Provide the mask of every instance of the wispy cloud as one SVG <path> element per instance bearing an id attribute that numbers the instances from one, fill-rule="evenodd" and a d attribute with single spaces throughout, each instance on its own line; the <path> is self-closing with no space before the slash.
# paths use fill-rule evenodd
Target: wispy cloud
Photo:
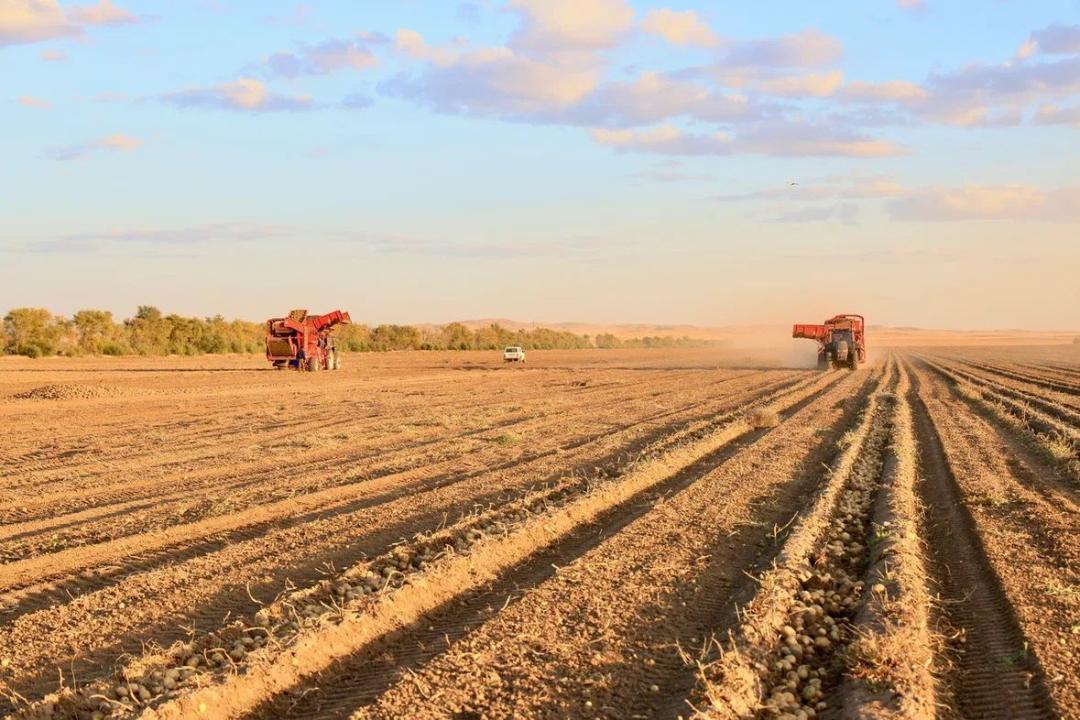
<path id="1" fill-rule="evenodd" d="M 112 26 L 137 22 L 137 16 L 107 0 L 101 0 L 91 5 L 80 5 L 69 8 L 62 7 L 57 0 L 4 0 L 0 5 L 0 46 L 33 43 L 68 37 L 78 37 L 84 34 L 88 27 L 99 26 Z"/>
<path id="2" fill-rule="evenodd" d="M 765 67 L 788 68 L 814 68 L 828 66 L 840 60 L 844 51 L 840 41 L 814 28 L 810 28 L 800 32 L 773 38 L 766 38 L 736 43 L 729 52 L 719 60 L 718 65 L 729 68 L 756 68 Z"/>
<path id="3" fill-rule="evenodd" d="M 352 93 L 343 98 L 341 103 L 341 107 L 351 110 L 361 110 L 370 107 L 374 104 L 374 100 L 365 94 L 357 93 Z"/>
<path id="4" fill-rule="evenodd" d="M 988 186 L 936 187 L 919 189 L 889 203 L 889 212 L 894 219 L 906 221 L 933 222 L 984 220 L 1012 220 L 1058 222 L 1080 222 L 1080 187 L 1045 190 L 1031 186 L 1017 185 Z"/>
<path id="5" fill-rule="evenodd" d="M 890 177 L 884 176 L 854 176 L 850 177 L 817 179 L 809 178 L 803 181 L 790 181 L 781 186 L 737 194 L 717 196 L 717 200 L 727 202 L 752 200 L 794 202 L 801 203 L 835 200 L 852 200 L 892 198 L 902 196 L 907 192 L 905 187 Z"/>
<path id="6" fill-rule="evenodd" d="M 1048 125 L 1065 124 L 1074 126 L 1080 129 L 1080 106 L 1076 105 L 1065 107 L 1060 107 L 1053 105 L 1044 105 L 1039 108 L 1035 114 L 1034 120 L 1037 124 Z"/>
<path id="7" fill-rule="evenodd" d="M 35 96 L 25 95 L 18 98 L 17 103 L 23 107 L 47 110 L 51 108 L 51 103 L 47 100 Z"/>
<path id="8" fill-rule="evenodd" d="M 907 81 L 871 82 L 853 81 L 841 87 L 836 96 L 843 102 L 881 107 L 880 124 L 904 124 L 913 121 L 947 124 L 962 127 L 1006 127 L 1022 124 L 1032 115 L 1040 122 L 1036 107 L 1071 101 L 1080 91 L 1080 25 L 1065 25 L 1058 23 L 1032 32 L 1012 58 L 1002 63 L 972 62 L 955 69 L 942 69 L 931 73 L 919 84 Z"/>
<path id="9" fill-rule="evenodd" d="M 592 138 L 597 144 L 608 146 L 621 151 L 631 151 L 673 155 L 726 155 L 731 153 L 732 147 L 731 137 L 725 133 L 703 134 L 685 133 L 672 125 L 662 125 L 641 130 L 593 128 L 589 131 Z"/>
<path id="10" fill-rule="evenodd" d="M 311 97 L 279 94 L 268 90 L 263 82 L 250 78 L 243 78 L 237 81 L 216 86 L 192 88 L 169 93 L 161 97 L 163 101 L 181 108 L 210 108 L 253 113 L 308 110 L 315 107 Z"/>
<path id="11" fill-rule="evenodd" d="M 557 112 L 579 102 L 595 88 L 599 78 L 598 70 L 589 63 L 563 62 L 535 58 L 504 47 L 460 51 L 456 49 L 428 45 L 417 32 L 398 32 L 396 47 L 400 52 L 429 64 L 419 76 L 400 75 L 379 84 L 379 91 L 385 95 L 407 99 L 445 113 L 486 115 L 522 119 Z"/>
<path id="12" fill-rule="evenodd" d="M 76 6 L 69 13 L 70 19 L 79 24 L 93 26 L 130 24 L 137 21 L 137 17 L 129 11 L 115 5 L 109 0 L 99 0 L 95 5 Z"/>
<path id="13" fill-rule="evenodd" d="M 896 0 L 897 7 L 906 11 L 919 12 L 925 11 L 927 8 L 925 0 Z"/>
<path id="14" fill-rule="evenodd" d="M 113 230 L 73 233 L 38 239 L 30 243 L 31 249 L 42 252 L 73 251 L 99 248 L 105 246 L 190 246 L 226 242 L 256 242 L 295 236 L 296 230 L 287 226 L 257 223 L 234 222 L 201 225 L 179 228 L 154 228 Z"/>
<path id="15" fill-rule="evenodd" d="M 835 204 L 802 207 L 792 210 L 784 211 L 777 215 L 767 218 L 766 222 L 783 223 L 836 222 L 850 225 L 856 222 L 859 212 L 859 206 L 853 203 L 839 203 Z"/>
<path id="16" fill-rule="evenodd" d="M 434 238 L 368 231 L 305 228 L 279 224 L 251 222 L 223 222 L 176 228 L 119 229 L 65 234 L 31 239 L 26 246 L 27 251 L 39 253 L 83 254 L 97 252 L 124 253 L 189 254 L 214 245 L 239 243 L 255 245 L 279 242 L 292 242 L 301 237 L 378 253 L 473 259 L 506 259 L 578 255 L 604 251 L 621 242 L 609 238 L 572 236 L 529 241 L 485 242 L 468 241 L 454 238 Z"/>
<path id="17" fill-rule="evenodd" d="M 1032 32 L 1029 38 L 1029 42 L 1033 50 L 1040 53 L 1066 55 L 1080 54 L 1080 25 L 1068 25 L 1060 23 L 1054 23 L 1042 29 Z"/>
<path id="18" fill-rule="evenodd" d="M 315 44 L 301 44 L 296 51 L 284 51 L 275 53 L 264 60 L 263 65 L 271 74 L 288 78 L 294 78 L 307 75 L 324 75 L 343 70 L 363 70 L 375 67 L 380 63 L 370 46 L 389 42 L 385 36 L 367 34 L 347 39 L 331 39 Z"/>
<path id="19" fill-rule="evenodd" d="M 77 160 L 99 152 L 133 152 L 144 144 L 142 140 L 131 136 L 120 134 L 113 134 L 85 143 L 61 147 L 50 152 L 49 156 L 56 160 L 64 161 Z"/>
<path id="20" fill-rule="evenodd" d="M 43 50 L 40 54 L 41 59 L 46 62 L 66 62 L 70 57 L 64 52 L 56 50 Z"/>
<path id="21" fill-rule="evenodd" d="M 707 134 L 685 132 L 674 126 L 666 124 L 643 129 L 622 129 L 592 128 L 589 133 L 595 142 L 619 150 L 674 155 L 714 155 L 751 154 L 794 157 L 811 156 L 837 156 L 859 158 L 885 157 L 906 154 L 907 149 L 890 141 L 870 137 L 846 129 L 793 121 L 758 122 L 740 128 L 735 134 L 720 131 Z"/>
<path id="22" fill-rule="evenodd" d="M 741 152 L 778 156 L 838 156 L 858 158 L 890 157 L 907 154 L 909 150 L 903 146 L 888 140 L 872 137 L 853 129 L 805 121 L 781 120 L 755 124 L 739 132 L 735 143 Z"/>

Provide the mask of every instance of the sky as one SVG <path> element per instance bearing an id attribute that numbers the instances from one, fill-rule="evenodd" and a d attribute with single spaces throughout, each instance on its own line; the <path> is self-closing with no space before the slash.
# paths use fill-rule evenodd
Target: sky
<path id="1" fill-rule="evenodd" d="M 838 312 L 862 312 L 872 324 L 960 329 L 1080 329 L 1080 0 L 849 0 L 826 3 L 592 0 L 346 0 L 302 3 L 246 0 L 0 0 L 0 309 L 36 305 L 62 314 L 97 307 L 127 318 L 143 303 L 176 313 L 262 319 L 298 306 L 320 311 L 341 307 L 363 322 L 430 322 L 497 317 L 539 322 L 742 324 L 816 322 Z"/>

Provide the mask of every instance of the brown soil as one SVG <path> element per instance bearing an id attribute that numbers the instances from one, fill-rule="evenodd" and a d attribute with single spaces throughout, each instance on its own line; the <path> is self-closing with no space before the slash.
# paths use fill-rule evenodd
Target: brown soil
<path id="1" fill-rule="evenodd" d="M 504 367 L 497 353 L 402 353 L 350 356 L 340 373 L 274 373 L 252 358 L 21 360 L 0 361 L 0 418 L 6 430 L 0 465 L 0 712 L 25 717 L 248 717 L 585 718 L 768 717 L 1080 717 L 1080 554 L 1080 507 L 1063 442 L 1079 429 L 1080 358 L 1071 349 L 970 347 L 919 351 L 855 373 L 787 370 L 720 350 L 535 352 L 527 367 Z"/>

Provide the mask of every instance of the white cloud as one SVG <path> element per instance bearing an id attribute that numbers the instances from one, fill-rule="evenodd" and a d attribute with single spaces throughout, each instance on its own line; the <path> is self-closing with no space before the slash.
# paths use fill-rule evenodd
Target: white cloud
<path id="1" fill-rule="evenodd" d="M 1065 124 L 1080 128 L 1080 106 L 1072 106 L 1063 108 L 1053 105 L 1044 105 L 1039 108 L 1035 114 L 1034 120 L 1037 124 L 1048 125 Z"/>
<path id="2" fill-rule="evenodd" d="M 243 78 L 237 81 L 216 86 L 192 88 L 173 92 L 162 96 L 162 100 L 178 107 L 187 108 L 202 107 L 253 112 L 292 111 L 309 109 L 315 106 L 309 96 L 288 96 L 270 92 L 261 81 L 249 78 Z"/>
<path id="3" fill-rule="evenodd" d="M 519 11 L 523 20 L 522 26 L 511 39 L 510 46 L 522 52 L 543 55 L 555 55 L 580 51 L 591 51 L 613 47 L 633 26 L 634 10 L 626 0 L 510 0 L 509 6 Z"/>
<path id="4" fill-rule="evenodd" d="M 1040 30 L 1032 32 L 1025 46 L 1030 46 L 1031 50 L 1046 54 L 1072 55 L 1080 53 L 1080 25 L 1066 25 L 1059 23 L 1054 23 Z"/>
<path id="5" fill-rule="evenodd" d="M 615 148 L 621 151 L 634 151 L 676 155 L 725 155 L 731 152 L 731 137 L 724 133 L 702 134 L 687 134 L 668 124 L 642 130 L 593 128 L 589 131 L 593 140 L 599 144 Z"/>
<path id="6" fill-rule="evenodd" d="M 764 94 L 783 97 L 827 97 L 833 94 L 841 84 L 843 80 L 843 73 L 839 70 L 835 70 L 820 74 L 806 74 L 765 78 L 755 82 L 755 88 Z"/>
<path id="7" fill-rule="evenodd" d="M 68 15 L 74 22 L 85 25 L 109 25 L 128 24 L 136 22 L 137 18 L 130 12 L 113 4 L 110 0 L 100 0 L 95 5 L 75 7 Z"/>
<path id="8" fill-rule="evenodd" d="M 379 90 L 392 96 L 408 98 L 444 112 L 514 117 L 557 112 L 583 99 L 596 87 L 600 71 L 592 63 L 564 62 L 554 58 L 542 59 L 517 52 L 509 47 L 482 48 L 453 53 L 429 46 L 417 32 L 399 32 L 396 45 L 403 53 L 429 63 L 427 70 L 414 78 L 399 76 L 381 84 Z"/>
<path id="9" fill-rule="evenodd" d="M 0 4 L 0 46 L 32 43 L 67 37 L 77 37 L 84 33 L 86 27 L 124 24 L 135 22 L 137 18 L 129 12 L 107 0 L 101 0 L 93 5 L 76 6 L 68 10 L 61 6 L 57 0 L 3 0 Z"/>
<path id="10" fill-rule="evenodd" d="M 836 39 L 810 27 L 800 32 L 779 37 L 747 41 L 736 44 L 729 54 L 721 59 L 720 66 L 730 68 L 752 68 L 773 67 L 806 68 L 827 66 L 839 60 L 843 52 L 841 43 Z"/>
<path id="11" fill-rule="evenodd" d="M 758 117 L 765 113 L 766 109 L 751 101 L 744 95 L 723 93 L 692 82 L 676 79 L 662 73 L 645 71 L 632 82 L 614 81 L 602 85 L 578 106 L 564 115 L 563 120 L 580 124 L 621 126 L 651 124 L 667 119 L 684 116 L 710 122 L 727 122 Z"/>
<path id="12" fill-rule="evenodd" d="M 313 45 L 301 45 L 297 52 L 285 51 L 276 53 L 268 57 L 263 63 L 275 75 L 291 78 L 306 75 L 324 75 L 343 70 L 364 70 L 378 66 L 378 59 L 367 43 L 359 38 L 332 39 Z"/>
<path id="13" fill-rule="evenodd" d="M 853 81 L 844 85 L 837 94 L 840 99 L 853 102 L 882 103 L 893 103 L 908 104 L 921 102 L 928 97 L 927 91 L 919 85 L 906 81 L 867 82 L 859 81 Z"/>
<path id="14" fill-rule="evenodd" d="M 719 44 L 719 37 L 693 10 L 677 11 L 666 8 L 650 10 L 641 25 L 645 32 L 658 36 L 675 45 L 693 45 L 705 47 L 713 47 Z"/>
<path id="15" fill-rule="evenodd" d="M 755 124 L 739 132 L 736 144 L 741 152 L 778 156 L 837 156 L 861 158 L 889 157 L 906 154 L 909 150 L 890 141 L 867 136 L 861 133 L 841 127 L 822 125 L 804 121 L 785 121 L 781 120 Z"/>
<path id="16" fill-rule="evenodd" d="M 420 33 L 410 29 L 398 29 L 395 38 L 395 49 L 413 59 L 434 64 L 439 67 L 448 67 L 459 59 L 460 53 L 450 48 L 438 47 L 429 45 Z"/>

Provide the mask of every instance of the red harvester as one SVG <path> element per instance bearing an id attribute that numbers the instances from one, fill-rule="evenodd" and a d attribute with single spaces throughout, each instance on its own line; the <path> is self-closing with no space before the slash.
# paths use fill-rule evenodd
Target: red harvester
<path id="1" fill-rule="evenodd" d="M 809 338 L 819 342 L 818 357 L 818 367 L 824 369 L 831 364 L 835 369 L 844 366 L 854 369 L 866 360 L 865 334 L 864 330 L 865 322 L 863 316 L 854 314 L 840 314 L 829 319 L 822 325 L 794 324 L 792 338 Z"/>
<path id="2" fill-rule="evenodd" d="M 309 316 L 306 310 L 292 310 L 286 318 L 275 318 L 267 321 L 266 349 L 267 358 L 277 369 L 290 368 L 311 371 L 340 369 L 340 356 L 330 332 L 338 325 L 352 322 L 349 313 L 336 311 L 323 315 Z"/>

